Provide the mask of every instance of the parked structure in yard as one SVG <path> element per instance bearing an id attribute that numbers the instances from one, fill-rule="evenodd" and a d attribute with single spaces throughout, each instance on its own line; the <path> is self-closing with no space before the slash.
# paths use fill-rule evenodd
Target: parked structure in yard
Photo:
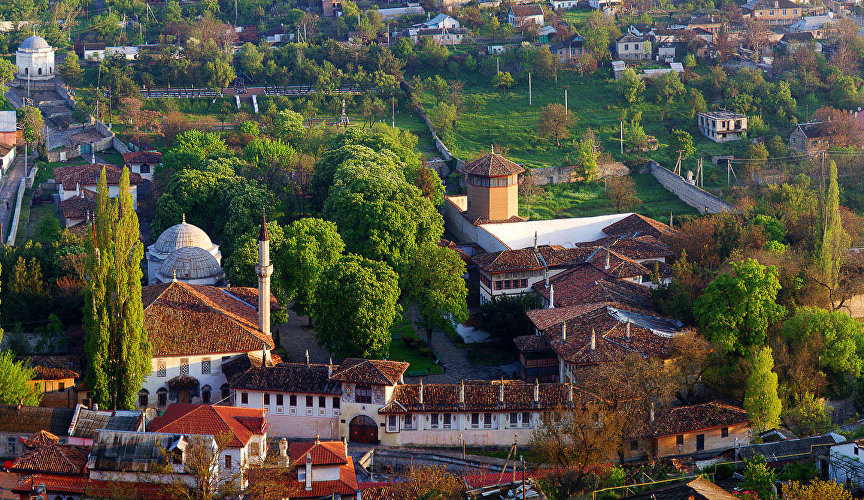
<path id="1" fill-rule="evenodd" d="M 145 180 L 151 181 L 153 176 L 153 172 L 157 166 L 162 165 L 162 154 L 157 151 L 138 151 L 122 154 L 124 162 L 129 168 L 130 172 L 138 174 Z"/>
<path id="2" fill-rule="evenodd" d="M 744 138 L 747 131 L 748 121 L 747 117 L 742 114 L 726 111 L 707 111 L 698 113 L 697 117 L 697 121 L 700 133 L 712 140 L 719 143 L 727 142 Z"/>

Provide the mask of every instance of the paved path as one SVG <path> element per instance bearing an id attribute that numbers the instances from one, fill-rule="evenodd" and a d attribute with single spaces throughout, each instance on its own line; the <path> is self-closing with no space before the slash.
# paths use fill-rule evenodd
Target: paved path
<path id="1" fill-rule="evenodd" d="M 0 235 L 4 244 L 9 231 L 9 227 L 14 207 L 14 202 L 21 179 L 24 175 L 24 156 L 22 151 L 16 158 L 9 170 L 7 171 L 0 184 L 0 223 L 2 223 L 2 230 Z M 29 161 L 27 165 L 33 165 Z M 6 201 L 8 203 L 8 210 Z"/>
<path id="2" fill-rule="evenodd" d="M 329 353 L 324 349 L 318 346 L 314 329 L 308 327 L 308 317 L 304 316 L 298 316 L 294 311 L 290 311 L 289 321 L 277 328 L 280 336 L 280 344 L 289 358 L 283 361 L 298 362 L 304 362 L 306 351 L 309 351 L 310 362 L 315 363 L 327 363 L 330 357 Z"/>
<path id="3" fill-rule="evenodd" d="M 512 365 L 498 366 L 479 365 L 471 362 L 466 358 L 470 348 L 457 348 L 443 331 L 437 330 L 433 332 L 430 345 L 437 355 L 444 370 L 443 374 L 430 374 L 422 377 L 424 382 L 435 383 L 455 383 L 461 380 L 482 380 L 497 379 L 503 377 L 507 378 L 511 376 L 514 369 Z M 421 377 L 406 377 L 406 381 L 417 382 Z"/>

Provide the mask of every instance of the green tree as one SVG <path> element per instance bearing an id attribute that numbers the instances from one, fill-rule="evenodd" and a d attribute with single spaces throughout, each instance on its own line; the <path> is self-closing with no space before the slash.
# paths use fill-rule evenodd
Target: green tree
<path id="1" fill-rule="evenodd" d="M 80 86 L 83 73 L 78 58 L 72 54 L 68 54 L 58 71 L 65 83 L 72 87 L 76 87 Z"/>
<path id="2" fill-rule="evenodd" d="M 695 68 L 697 64 L 695 57 L 692 53 L 688 53 L 685 57 L 683 61 L 683 64 L 685 68 L 690 69 Z"/>
<path id="3" fill-rule="evenodd" d="M 403 288 L 409 301 L 416 306 L 421 317 L 420 323 L 430 338 L 433 328 L 444 328 L 453 322 L 464 322 L 468 316 L 466 300 L 467 296 L 467 288 L 463 276 L 466 271 L 465 263 L 454 250 L 434 244 L 423 245 L 414 255 L 412 264 L 407 268 L 406 284 Z"/>
<path id="4" fill-rule="evenodd" d="M 510 340 L 516 337 L 530 334 L 533 327 L 531 321 L 525 313 L 529 310 L 536 309 L 542 306 L 539 295 L 534 294 L 528 294 L 520 296 L 496 295 L 491 300 L 481 306 L 476 316 L 480 329 L 504 340 Z"/>
<path id="5" fill-rule="evenodd" d="M 628 104 L 633 104 L 639 100 L 646 87 L 644 81 L 638 77 L 632 68 L 626 68 L 621 78 L 617 83 L 620 94 Z"/>
<path id="6" fill-rule="evenodd" d="M 677 161 L 680 152 L 682 160 L 692 156 L 696 151 L 694 146 L 692 137 L 688 132 L 673 128 L 669 142 L 669 146 L 667 150 L 668 155 L 673 161 Z"/>
<path id="7" fill-rule="evenodd" d="M 486 104 L 486 100 L 482 95 L 478 94 L 472 94 L 468 96 L 467 101 L 468 106 L 472 111 L 476 119 L 478 113 L 485 108 Z"/>
<path id="8" fill-rule="evenodd" d="M 8 290 L 6 307 L 11 311 L 15 311 L 18 317 L 37 318 L 43 318 L 50 312 L 47 308 L 50 304 L 49 300 L 50 296 L 42 270 L 41 262 L 35 257 L 28 259 L 19 255 L 12 272 L 11 278 L 8 282 Z"/>
<path id="9" fill-rule="evenodd" d="M 247 41 L 237 55 L 236 60 L 241 72 L 250 78 L 257 79 L 261 76 L 264 68 L 263 64 L 264 58 L 264 54 L 259 50 L 257 46 Z"/>
<path id="10" fill-rule="evenodd" d="M 818 258 L 820 276 L 817 281 L 828 290 L 829 298 L 832 308 L 837 308 L 837 300 L 835 293 L 837 289 L 844 256 L 850 245 L 850 236 L 843 230 L 839 207 L 839 188 L 837 180 L 837 168 L 833 159 L 830 164 L 830 179 L 824 207 L 823 218 L 825 222 Z"/>
<path id="11" fill-rule="evenodd" d="M 87 383 L 95 402 L 112 409 L 130 409 L 135 407 L 135 399 L 142 383 L 151 370 L 151 346 L 144 328 L 141 288 L 142 272 L 140 264 L 143 254 L 138 218 L 131 198 L 128 169 L 124 168 L 119 184 L 118 200 L 109 200 L 105 169 L 100 173 L 94 234 L 88 245 L 87 275 L 91 278 L 85 290 L 86 296 L 84 303 L 85 349 L 88 358 Z"/>
<path id="12" fill-rule="evenodd" d="M 695 118 L 699 112 L 703 112 L 707 110 L 707 104 L 701 92 L 697 89 L 691 87 L 688 91 L 688 95 L 687 99 L 689 118 Z"/>
<path id="13" fill-rule="evenodd" d="M 15 75 L 17 71 L 17 67 L 12 63 L 6 59 L 2 59 L 0 62 L 0 91 L 2 91 L 2 95 L 5 95 L 6 86 L 14 80 Z M 77 58 L 72 58 L 75 59 L 77 62 Z"/>
<path id="14" fill-rule="evenodd" d="M 438 105 L 432 110 L 430 119 L 437 134 L 442 135 L 451 129 L 452 129 L 458 117 L 458 112 L 456 107 L 451 104 L 445 102 Z"/>
<path id="15" fill-rule="evenodd" d="M 285 281 L 286 292 L 293 298 L 292 310 L 302 315 L 310 315 L 315 308 L 316 290 L 322 275 L 338 263 L 345 246 L 337 231 L 336 225 L 331 222 L 316 218 L 306 218 L 294 222 L 285 229 L 285 242 L 277 255 L 278 263 Z"/>
<path id="16" fill-rule="evenodd" d="M 818 365 L 817 370 L 828 373 L 836 378 L 845 375 L 857 377 L 861 374 L 864 367 L 864 325 L 844 312 L 808 307 L 801 307 L 796 310 L 795 314 L 784 322 L 781 331 L 782 337 L 795 352 L 806 346 L 812 346 L 818 353 Z"/>
<path id="17" fill-rule="evenodd" d="M 765 167 L 769 154 L 767 149 L 764 144 L 761 143 L 757 144 L 752 144 L 748 147 L 747 154 L 748 161 L 747 164 L 747 170 L 752 172 Z"/>
<path id="18" fill-rule="evenodd" d="M 28 382 L 32 380 L 35 374 L 35 370 L 27 366 L 24 362 L 16 361 L 14 353 L 10 350 L 0 351 L 0 404 L 9 405 L 15 405 L 21 402 L 28 406 L 38 406 L 41 399 L 41 392 L 35 387 L 29 387 Z M 2 342 L 3 331 L 0 327 L 0 342 Z"/>
<path id="19" fill-rule="evenodd" d="M 303 126 L 303 116 L 299 113 L 287 109 L 281 110 L 274 116 L 273 123 L 273 131 L 275 135 L 286 141 L 296 141 L 302 138 L 305 133 L 305 129 Z"/>
<path id="20" fill-rule="evenodd" d="M 568 138 L 570 133 L 570 128 L 573 123 L 573 114 L 560 103 L 551 103 L 541 109 L 537 127 L 538 136 L 545 138 L 554 137 L 557 146 L 560 147 L 562 138 Z"/>
<path id="21" fill-rule="evenodd" d="M 751 356 L 750 365 L 750 373 L 747 379 L 744 401 L 744 408 L 750 417 L 754 431 L 761 432 L 775 428 L 779 423 L 782 410 L 782 404 L 778 394 L 778 377 L 774 370 L 774 361 L 770 347 L 756 347 Z"/>
<path id="22" fill-rule="evenodd" d="M 654 84 L 657 90 L 657 102 L 660 103 L 672 101 L 677 97 L 684 95 L 686 91 L 686 89 L 676 72 L 668 72 L 655 79 Z"/>
<path id="23" fill-rule="evenodd" d="M 316 328 L 318 342 L 330 352 L 339 357 L 386 358 L 389 354 L 390 336 L 390 327 L 399 313 L 397 303 L 399 292 L 397 276 L 386 264 L 353 255 L 345 255 L 335 264 L 321 274 L 316 289 L 314 305 L 311 312 Z"/>
<path id="24" fill-rule="evenodd" d="M 599 161 L 601 152 L 600 148 L 600 144 L 593 130 L 589 128 L 582 135 L 576 146 L 576 153 L 580 177 L 586 182 L 591 182 L 597 178 L 599 170 Z"/>
<path id="25" fill-rule="evenodd" d="M 744 354 L 749 347 L 760 347 L 766 344 L 768 328 L 782 318 L 786 309 L 775 301 L 780 288 L 777 269 L 772 266 L 764 266 L 754 259 L 749 259 L 743 262 L 731 262 L 732 274 L 722 273 L 713 280 L 694 304 L 694 314 L 700 328 L 714 344 L 720 347 L 727 353 Z"/>
<path id="26" fill-rule="evenodd" d="M 775 478 L 773 469 L 767 466 L 763 456 L 757 455 L 751 460 L 747 461 L 744 474 L 744 480 L 742 484 L 742 489 L 756 493 L 759 499 L 768 499 L 776 497 L 776 491 L 774 487 Z"/>
<path id="27" fill-rule="evenodd" d="M 509 72 L 499 72 L 492 78 L 492 85 L 497 88 L 501 90 L 504 95 L 506 95 L 508 89 L 514 85 L 514 80 L 512 76 Z"/>
<path id="28" fill-rule="evenodd" d="M 248 163 L 251 171 L 246 175 L 261 181 L 265 187 L 274 192 L 284 191 L 289 183 L 287 176 L 289 170 L 298 163 L 298 154 L 291 146 L 279 139 L 270 139 L 266 137 L 256 137 L 242 149 L 243 157 Z"/>
<path id="29" fill-rule="evenodd" d="M 204 72 L 206 76 L 207 85 L 219 94 L 226 87 L 237 77 L 232 64 L 222 57 L 217 57 L 204 64 Z"/>
<path id="30" fill-rule="evenodd" d="M 41 111 L 37 108 L 32 106 L 26 106 L 18 109 L 17 113 L 18 121 L 21 125 L 22 133 L 24 141 L 30 144 L 43 141 L 43 136 L 44 122 Z"/>
<path id="31" fill-rule="evenodd" d="M 812 392 L 805 392 L 803 395 L 793 395 L 792 407 L 787 409 L 783 414 L 783 418 L 787 425 L 800 437 L 817 435 L 828 431 L 831 427 L 831 422 L 830 418 L 826 413 L 825 404 L 814 396 Z"/>

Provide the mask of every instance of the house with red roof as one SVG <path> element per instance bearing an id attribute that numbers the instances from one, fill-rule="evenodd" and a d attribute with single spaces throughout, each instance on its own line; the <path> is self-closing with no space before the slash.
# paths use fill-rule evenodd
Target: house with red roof
<path id="1" fill-rule="evenodd" d="M 114 165 L 94 164 L 81 164 L 54 168 L 53 173 L 61 202 L 73 197 L 80 197 L 83 189 L 96 193 L 98 189 L 98 180 L 103 168 L 105 171 L 109 197 L 116 198 L 119 194 L 119 183 L 123 169 Z M 142 177 L 138 174 L 130 172 L 129 177 L 130 185 L 129 189 L 133 201 L 133 205 L 137 210 L 137 188 L 142 182 Z"/>
<path id="2" fill-rule="evenodd" d="M 48 498 L 61 498 L 67 500 L 83 498 L 87 481 L 86 468 L 89 450 L 87 447 L 73 445 L 61 444 L 58 436 L 43 430 L 26 439 L 22 439 L 23 451 L 18 457 L 5 463 L 5 469 L 20 475 L 13 491 L 23 498 L 31 498 L 37 494 L 43 485 L 45 489 L 41 492 Z"/>
<path id="3" fill-rule="evenodd" d="M 131 173 L 139 174 L 143 180 L 152 181 L 153 173 L 156 167 L 162 164 L 162 154 L 157 151 L 137 151 L 133 152 L 125 153 L 122 156 L 125 164 L 129 167 Z"/>
<path id="4" fill-rule="evenodd" d="M 671 456 L 695 454 L 728 450 L 736 447 L 749 445 L 751 432 L 749 415 L 743 408 L 717 401 L 707 403 L 675 407 L 656 417 L 650 415 L 649 435 L 639 440 L 633 439 L 629 447 L 632 452 L 641 451 L 642 456 L 649 454 L 657 458 Z"/>
<path id="5" fill-rule="evenodd" d="M 243 473 L 252 462 L 260 463 L 267 454 L 267 409 L 244 408 L 228 406 L 181 404 L 171 404 L 163 414 L 148 424 L 148 431 L 166 433 L 187 433 L 214 436 L 218 439 L 228 439 L 219 457 L 220 477 L 227 478 L 238 478 L 242 489 L 248 485 L 248 478 Z"/>
<path id="6" fill-rule="evenodd" d="M 291 494 L 291 498 L 305 499 L 310 498 L 331 498 L 337 500 L 360 499 L 360 494 L 352 457 L 347 454 L 347 445 L 340 441 L 321 441 L 317 438 L 311 442 L 292 443 L 289 447 L 288 453 L 291 464 L 296 465 L 296 483 L 287 485 Z"/>

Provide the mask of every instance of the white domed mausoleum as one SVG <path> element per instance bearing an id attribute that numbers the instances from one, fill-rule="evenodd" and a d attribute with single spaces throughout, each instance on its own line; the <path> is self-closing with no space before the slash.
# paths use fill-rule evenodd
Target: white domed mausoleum
<path id="1" fill-rule="evenodd" d="M 222 285 L 224 281 L 224 273 L 221 267 L 221 253 L 218 245 L 215 245 L 203 230 L 194 225 L 186 223 L 184 214 L 182 222 L 166 229 L 147 250 L 148 281 L 150 285 L 172 281 L 176 275 L 177 280 L 193 284 Z"/>
<path id="2" fill-rule="evenodd" d="M 16 52 L 17 77 L 21 80 L 48 80 L 54 78 L 55 74 L 55 49 L 48 44 L 41 36 L 34 35 L 27 38 L 21 43 Z"/>

